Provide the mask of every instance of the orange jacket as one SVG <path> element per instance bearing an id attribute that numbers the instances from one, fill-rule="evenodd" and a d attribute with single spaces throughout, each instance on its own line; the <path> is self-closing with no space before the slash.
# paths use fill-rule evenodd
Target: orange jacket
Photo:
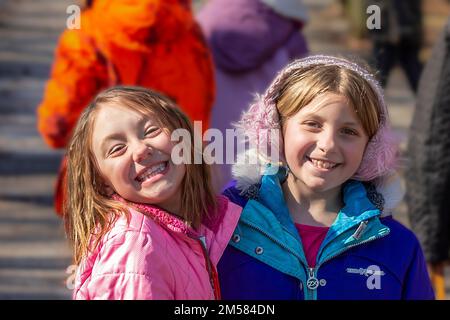
<path id="1" fill-rule="evenodd" d="M 72 130 L 81 112 L 99 91 L 109 86 L 118 84 L 135 85 L 152 88 L 172 98 L 187 114 L 193 120 L 201 120 L 204 131 L 209 125 L 210 113 L 214 98 L 214 77 L 211 57 L 200 30 L 193 17 L 188 0 L 95 0 L 92 6 L 81 13 L 81 28 L 77 30 L 66 30 L 60 38 L 50 79 L 46 87 L 43 100 L 38 108 L 38 128 L 47 143 L 53 148 L 62 148 L 66 146 Z"/>

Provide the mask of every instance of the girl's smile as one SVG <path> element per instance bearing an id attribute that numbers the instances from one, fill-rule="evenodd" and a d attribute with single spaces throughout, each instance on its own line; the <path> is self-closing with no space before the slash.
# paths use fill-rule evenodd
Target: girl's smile
<path id="1" fill-rule="evenodd" d="M 138 174 L 135 179 L 137 182 L 141 183 L 142 186 L 145 186 L 157 180 L 163 176 L 165 174 L 166 174 L 169 169 L 169 161 L 162 161 L 164 162 L 159 162 L 155 164 L 150 165 L 147 167 L 142 169 Z"/>
<path id="2" fill-rule="evenodd" d="M 319 159 L 311 158 L 307 156 L 305 156 L 306 159 L 310 165 L 311 165 L 316 169 L 321 172 L 329 172 L 331 171 L 339 165 L 340 165 L 340 163 L 336 163 L 325 159 Z"/>

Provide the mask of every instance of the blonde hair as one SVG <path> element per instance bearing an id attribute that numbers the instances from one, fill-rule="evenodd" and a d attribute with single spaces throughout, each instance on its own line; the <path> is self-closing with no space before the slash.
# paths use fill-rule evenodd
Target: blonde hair
<path id="1" fill-rule="evenodd" d="M 319 64 L 297 69 L 289 75 L 281 85 L 281 89 L 276 102 L 277 109 L 279 113 L 282 127 L 286 120 L 291 117 L 308 104 L 317 96 L 324 93 L 333 93 L 342 95 L 347 98 L 350 105 L 354 110 L 364 129 L 369 139 L 375 135 L 380 125 L 380 116 L 382 109 L 377 94 L 368 81 L 354 71 L 349 69 L 334 65 L 321 65 Z"/>
<path id="2" fill-rule="evenodd" d="M 117 217 L 123 214 L 128 217 L 128 210 L 124 204 L 105 194 L 104 187 L 104 181 L 100 175 L 92 149 L 92 140 L 93 124 L 97 113 L 101 106 L 109 103 L 117 103 L 143 115 L 153 115 L 162 128 L 166 128 L 170 133 L 179 128 L 185 129 L 190 133 L 191 141 L 191 146 L 194 146 L 194 132 L 191 123 L 187 117 L 173 102 L 163 95 L 151 90 L 139 87 L 133 87 L 117 86 L 104 91 L 97 95 L 92 102 L 81 115 L 74 130 L 67 153 L 67 165 L 66 190 L 64 209 L 66 232 L 73 247 L 75 263 L 79 263 L 88 251 L 96 247 L 105 234 L 109 231 Z M 195 148 L 191 148 L 191 164 L 186 164 L 186 172 L 181 185 L 182 191 L 181 210 L 180 214 L 184 221 L 195 228 L 199 226 L 204 218 L 216 213 L 217 203 L 212 187 L 210 167 L 203 160 L 201 164 L 193 164 Z M 94 234 L 96 241 L 91 243 Z"/>

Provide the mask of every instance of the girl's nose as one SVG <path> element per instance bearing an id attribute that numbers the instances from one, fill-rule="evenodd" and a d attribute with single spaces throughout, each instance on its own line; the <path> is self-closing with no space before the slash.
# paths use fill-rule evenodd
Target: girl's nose
<path id="1" fill-rule="evenodd" d="M 151 147 L 140 141 L 141 142 L 137 142 L 134 148 L 133 157 L 134 162 L 138 162 L 137 163 L 141 162 L 147 158 L 151 153 L 152 151 Z"/>
<path id="2" fill-rule="evenodd" d="M 334 150 L 336 146 L 336 142 L 335 140 L 336 138 L 334 132 L 331 130 L 324 131 L 320 134 L 317 144 L 318 148 L 324 152 L 324 153 L 328 153 Z"/>

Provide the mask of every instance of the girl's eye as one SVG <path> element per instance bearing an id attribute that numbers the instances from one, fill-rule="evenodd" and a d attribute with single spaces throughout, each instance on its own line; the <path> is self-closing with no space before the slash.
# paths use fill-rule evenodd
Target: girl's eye
<path id="1" fill-rule="evenodd" d="M 160 128 L 156 127 L 149 127 L 145 132 L 145 136 L 151 136 L 151 137 L 155 136 L 160 133 Z"/>
<path id="2" fill-rule="evenodd" d="M 357 131 L 354 130 L 349 128 L 344 128 L 343 127 L 342 132 L 347 135 L 352 135 L 356 136 L 358 135 Z"/>
<path id="3" fill-rule="evenodd" d="M 320 124 L 316 122 L 312 121 L 311 121 L 304 122 L 305 125 L 312 128 L 320 128 Z"/>
<path id="4" fill-rule="evenodd" d="M 110 150 L 109 149 L 108 156 L 113 156 L 119 154 L 119 153 L 124 147 L 124 145 L 117 145 L 113 146 Z"/>

